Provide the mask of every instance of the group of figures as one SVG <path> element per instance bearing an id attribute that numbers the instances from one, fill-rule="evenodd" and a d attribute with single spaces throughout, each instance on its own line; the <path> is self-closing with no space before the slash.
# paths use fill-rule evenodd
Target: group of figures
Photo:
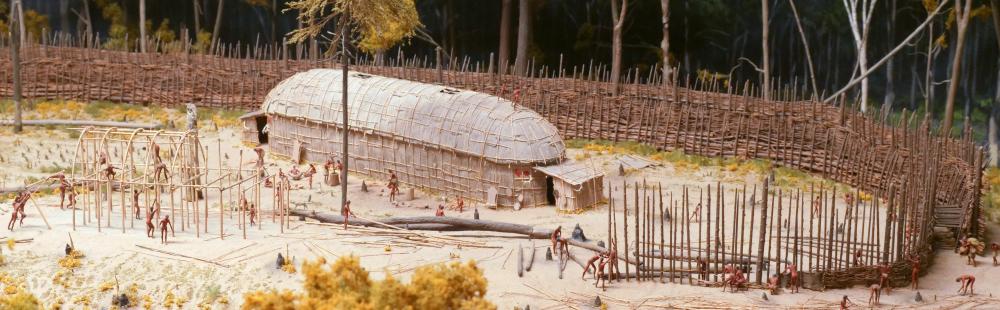
<path id="1" fill-rule="evenodd" d="M 23 226 L 23 220 L 27 217 L 24 210 L 27 203 L 32 197 L 32 195 L 38 191 L 37 187 L 40 183 L 33 184 L 17 194 L 12 204 L 13 208 L 10 221 L 8 225 L 8 230 L 13 230 L 16 223 Z M 71 208 L 75 208 L 77 193 L 73 184 L 68 181 L 63 173 L 59 172 L 45 179 L 51 181 L 57 182 L 60 195 L 60 209 Z M 68 206 L 66 203 L 68 197 Z"/>
<path id="2" fill-rule="evenodd" d="M 61 210 L 68 208 L 72 209 L 76 207 L 78 194 L 77 189 L 78 184 L 69 181 L 63 172 L 59 172 L 46 178 L 45 181 L 56 183 L 60 196 L 60 201 L 59 205 Z M 7 229 L 13 231 L 16 221 L 22 225 L 26 216 L 24 209 L 31 196 L 38 191 L 38 187 L 46 182 L 37 182 L 19 193 L 14 199 L 12 216 Z M 170 176 L 165 164 L 162 160 L 159 153 L 160 147 L 151 141 L 150 146 L 154 181 L 169 180 Z M 97 164 L 100 168 L 100 176 L 112 183 L 117 174 L 115 171 L 120 169 L 112 165 L 106 152 L 100 152 Z M 150 206 L 146 210 L 147 237 L 154 238 L 155 227 L 154 222 L 160 212 L 160 204 L 158 199 L 154 199 Z M 140 218 L 141 211 L 139 200 L 140 195 L 145 188 L 132 188 L 131 193 L 133 213 L 136 219 Z M 173 232 L 172 223 L 168 214 L 158 221 L 161 231 L 161 242 L 166 244 L 167 238 L 166 232 L 168 228 Z"/>
<path id="3" fill-rule="evenodd" d="M 618 256 L 613 242 L 608 249 L 598 253 L 593 256 L 586 262 L 585 267 L 581 275 L 581 279 L 585 279 L 588 272 L 594 268 L 594 287 L 600 286 L 605 291 L 608 278 L 621 278 L 621 273 L 618 264 Z M 569 238 L 562 237 L 562 227 L 558 226 L 550 235 L 551 246 L 550 250 L 551 256 L 555 256 L 561 267 L 565 266 L 570 258 L 569 247 Z"/>

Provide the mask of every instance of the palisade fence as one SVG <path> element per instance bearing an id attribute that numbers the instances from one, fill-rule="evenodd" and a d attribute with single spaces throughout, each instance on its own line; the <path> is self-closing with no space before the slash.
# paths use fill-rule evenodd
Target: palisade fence
<path id="1" fill-rule="evenodd" d="M 934 226 L 949 227 L 959 234 L 981 234 L 980 200 L 983 150 L 972 141 L 969 128 L 960 139 L 936 137 L 923 116 L 905 112 L 893 117 L 858 111 L 841 100 L 837 106 L 804 99 L 797 86 L 773 91 L 766 102 L 750 84 L 734 86 L 718 81 L 663 79 L 656 69 L 641 77 L 638 70 L 630 70 L 614 96 L 606 67 L 593 65 L 551 68 L 530 66 L 527 76 L 514 76 L 509 66 L 451 58 L 444 67 L 436 57 L 398 55 L 381 59 L 353 58 L 351 70 L 493 94 L 537 111 L 556 126 L 563 138 L 640 142 L 664 150 L 681 150 L 689 154 L 765 159 L 844 183 L 875 196 L 870 205 L 839 211 L 827 189 L 789 194 L 773 188 L 736 191 L 738 197 L 760 197 L 751 202 L 750 233 L 759 221 L 757 236 L 743 240 L 743 232 L 718 230 L 727 220 L 717 221 L 714 242 L 689 242 L 682 253 L 665 254 L 664 237 L 656 238 L 654 217 L 640 211 L 673 203 L 646 191 L 649 186 L 623 184 L 619 192 L 635 188 L 634 200 L 611 201 L 653 228 L 618 245 L 628 260 L 649 259 L 692 262 L 730 248 L 731 259 L 751 259 L 758 284 L 764 271 L 795 263 L 825 288 L 871 283 L 876 276 L 872 266 L 886 262 L 891 264 L 893 285 L 907 283 L 911 256 L 922 257 L 921 264 L 928 264 Z M 210 107 L 257 109 L 270 89 L 292 74 L 314 68 L 338 68 L 335 62 L 294 46 L 220 44 L 209 54 L 188 53 L 191 45 L 173 46 L 173 52 L 158 43 L 150 44 L 156 52 L 142 53 L 101 48 L 98 39 L 55 35 L 21 46 L 23 96 L 30 98 L 96 100 L 174 106 L 190 103 Z M 820 205 L 812 208 L 777 209 L 798 221 L 815 211 L 821 229 L 806 236 L 797 225 L 767 224 L 765 213 L 786 198 L 786 205 Z M 12 96 L 12 82 L 9 37 L 0 41 L 0 97 Z M 738 211 L 740 200 L 727 198 L 718 185 L 706 187 L 715 192 L 717 204 L 732 200 L 736 206 L 720 206 L 715 215 Z M 866 247 L 864 265 L 858 266 L 848 262 L 861 245 Z M 609 228 L 629 234 L 627 216 L 622 230 L 615 219 L 609 217 Z M 705 231 L 711 241 L 712 215 L 708 215 Z M 863 233 L 844 233 L 860 223 Z M 642 264 L 642 272 L 654 270 L 648 262 Z M 727 263 L 724 255 L 709 264 Z M 768 255 L 751 255 L 766 247 Z M 699 212 L 711 211 L 711 201 Z M 654 269 L 673 274 L 678 269 Z M 693 198 L 684 195 L 683 205 Z"/>

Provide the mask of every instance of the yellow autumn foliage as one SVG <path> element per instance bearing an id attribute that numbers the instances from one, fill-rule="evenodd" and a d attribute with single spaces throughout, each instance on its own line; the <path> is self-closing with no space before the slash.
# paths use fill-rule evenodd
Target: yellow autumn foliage
<path id="1" fill-rule="evenodd" d="M 21 310 L 28 310 L 41 309 L 41 305 L 38 299 L 33 295 L 20 289 L 19 291 L 14 294 L 0 296 L 0 309 Z"/>
<path id="2" fill-rule="evenodd" d="M 59 266 L 71 271 L 81 266 L 80 259 L 84 257 L 82 253 L 76 250 L 72 250 L 69 255 L 67 255 L 59 259 L 58 262 Z"/>
<path id="3" fill-rule="evenodd" d="M 110 281 L 104 281 L 99 285 L 98 290 L 101 292 L 105 292 L 109 291 L 114 288 L 115 284 L 114 282 Z"/>
<path id="4" fill-rule="evenodd" d="M 244 297 L 243 309 L 265 309 L 269 310 L 298 309 L 497 309 L 494 305 L 485 299 L 487 281 L 474 262 L 428 265 L 416 269 L 410 283 L 404 285 L 389 274 L 383 281 L 372 281 L 356 256 L 344 256 L 329 265 L 324 259 L 302 263 L 302 272 L 304 276 L 303 293 L 295 293 L 291 291 L 258 291 L 247 293 Z"/>

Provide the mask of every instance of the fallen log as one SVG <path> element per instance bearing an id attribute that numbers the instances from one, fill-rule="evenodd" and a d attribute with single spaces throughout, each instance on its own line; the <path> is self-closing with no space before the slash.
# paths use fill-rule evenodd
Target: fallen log
<path id="1" fill-rule="evenodd" d="M 531 250 L 530 257 L 527 264 L 526 269 L 526 271 L 531 271 L 533 264 L 536 250 L 533 241 L 530 247 Z"/>
<path id="2" fill-rule="evenodd" d="M 523 248 L 519 243 L 518 246 L 518 277 L 523 277 L 524 269 L 524 261 Z"/>
<path id="3" fill-rule="evenodd" d="M 362 226 L 366 227 L 391 225 L 410 230 L 453 231 L 487 231 L 509 233 L 525 235 L 532 239 L 548 239 L 552 233 L 553 229 L 535 227 L 528 225 L 485 220 L 478 220 L 444 216 L 419 216 L 417 217 L 390 217 L 374 221 L 350 217 L 347 222 L 351 226 Z M 291 215 L 313 219 L 325 223 L 344 224 L 344 216 L 317 212 L 313 210 L 289 210 Z M 593 243 L 584 242 L 569 238 L 567 244 L 597 252 L 604 252 L 608 250 Z M 636 262 L 631 258 L 627 260 L 622 257 L 618 258 L 630 264 L 642 264 Z"/>
<path id="4" fill-rule="evenodd" d="M 15 187 L 8 187 L 0 188 L 0 194 L 13 193 L 18 193 L 26 190 L 29 187 L 21 186 L 17 186 Z M 38 190 L 50 190 L 58 188 L 60 186 L 57 184 L 51 184 L 49 185 L 41 185 L 33 187 L 33 189 Z"/>
<path id="5" fill-rule="evenodd" d="M 86 126 L 109 127 L 139 129 L 160 129 L 164 126 L 160 124 L 142 123 L 107 121 L 74 120 L 52 119 L 50 120 L 23 120 L 21 125 L 30 126 Z M 10 126 L 15 123 L 11 120 L 0 120 L 0 125 Z"/>

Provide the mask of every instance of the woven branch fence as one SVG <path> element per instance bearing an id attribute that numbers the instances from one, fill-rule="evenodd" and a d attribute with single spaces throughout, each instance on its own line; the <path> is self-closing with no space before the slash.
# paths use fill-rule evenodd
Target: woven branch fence
<path id="1" fill-rule="evenodd" d="M 594 65 L 552 68 L 531 66 L 527 77 L 496 73 L 512 71 L 490 63 L 473 63 L 469 59 L 449 58 L 447 67 L 425 57 L 398 55 L 393 59 L 355 59 L 351 70 L 482 92 L 502 97 L 536 110 L 558 128 L 563 138 L 640 142 L 664 150 L 681 150 L 689 154 L 767 159 L 785 166 L 809 171 L 873 194 L 886 208 L 880 245 L 893 244 L 901 247 L 880 255 L 893 266 L 893 278 L 905 277 L 908 255 L 927 256 L 934 226 L 947 226 L 961 233 L 982 233 L 979 213 L 983 152 L 971 139 L 968 127 L 960 139 L 936 137 L 924 116 L 905 112 L 897 117 L 863 113 L 843 103 L 832 105 L 802 99 L 798 86 L 772 91 L 767 102 L 749 85 L 728 85 L 717 81 L 665 79 L 654 70 L 644 77 L 631 69 L 614 97 L 606 67 Z M 187 45 L 168 52 L 154 43 L 156 52 L 146 53 L 103 49 L 91 38 L 78 39 L 60 34 L 22 46 L 24 97 L 32 98 L 95 100 L 174 106 L 190 103 L 208 107 L 258 109 L 268 91 L 285 78 L 307 69 L 338 66 L 333 62 L 308 54 L 308 49 L 285 46 L 222 44 L 210 54 L 191 54 Z M 826 288 L 863 283 L 874 273 L 858 271 L 854 266 L 813 265 L 824 274 Z M 8 39 L 0 38 L 0 72 L 12 72 Z M 0 97 L 12 96 L 12 76 L 0 74 Z M 959 220 L 935 222 L 937 212 L 960 213 Z M 630 206 L 625 202 L 625 208 L 639 208 L 638 202 Z"/>

